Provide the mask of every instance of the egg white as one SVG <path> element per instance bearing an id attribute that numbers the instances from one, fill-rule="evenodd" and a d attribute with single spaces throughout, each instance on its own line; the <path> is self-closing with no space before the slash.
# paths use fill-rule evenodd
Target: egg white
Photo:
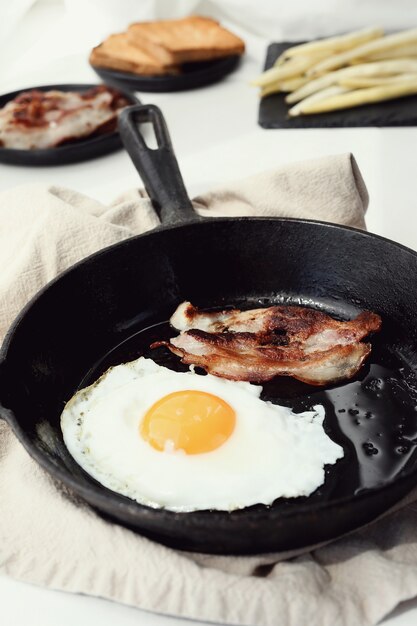
<path id="1" fill-rule="evenodd" d="M 148 506 L 182 512 L 209 509 L 229 511 L 257 504 L 270 504 L 279 497 L 289 498 L 309 495 L 325 481 L 325 464 L 333 464 L 343 456 L 343 449 L 329 438 L 323 429 L 324 407 L 316 406 L 313 411 L 295 414 L 290 409 L 260 400 L 261 387 L 249 383 L 228 381 L 209 375 L 201 376 L 192 372 L 178 373 L 157 365 L 153 360 L 142 358 L 110 368 L 96 383 L 76 393 L 66 405 L 61 417 L 61 425 L 66 446 L 79 465 L 104 486 Z M 220 397 L 232 407 L 236 414 L 236 426 L 230 438 L 219 448 L 207 453 L 188 455 L 183 451 L 171 451 L 169 444 L 162 453 L 140 437 L 139 426 L 148 409 L 161 398 L 173 392 L 192 389 L 204 391 Z"/>

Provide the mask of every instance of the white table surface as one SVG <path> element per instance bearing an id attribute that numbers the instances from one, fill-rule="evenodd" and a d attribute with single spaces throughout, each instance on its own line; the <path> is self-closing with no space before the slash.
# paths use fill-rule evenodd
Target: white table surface
<path id="1" fill-rule="evenodd" d="M 221 83 L 194 91 L 172 94 L 140 94 L 142 101 L 158 104 L 165 115 L 187 187 L 191 195 L 243 176 L 290 162 L 323 155 L 350 152 L 354 154 L 365 179 L 371 198 L 367 219 L 369 229 L 417 250 L 417 128 L 382 129 L 288 130 L 263 130 L 256 124 L 258 99 L 256 91 L 248 85 L 248 80 L 258 72 L 262 64 L 267 41 L 247 35 L 248 53 L 240 69 Z M 22 21 L 1 51 L 0 60 L 1 93 L 24 87 L 51 83 L 96 82 L 96 76 L 86 62 L 87 48 L 77 52 L 66 36 L 66 26 L 62 5 L 45 2 L 34 6 Z M 193 622 L 152 614 L 99 599 L 42 589 L 7 578 L 0 570 L 0 622 L 6 626 L 48 626 L 99 623 L 103 626 L 117 625 L 184 626 Z M 137 174 L 126 153 L 120 152 L 81 164 L 41 169 L 0 165 L 0 190 L 31 182 L 63 185 L 85 193 L 103 202 L 108 202 L 124 190 L 141 184 Z M 387 626 L 411 626 L 417 624 L 417 600 L 405 603 L 384 621 Z M 56 41 L 60 55 L 50 55 Z"/>

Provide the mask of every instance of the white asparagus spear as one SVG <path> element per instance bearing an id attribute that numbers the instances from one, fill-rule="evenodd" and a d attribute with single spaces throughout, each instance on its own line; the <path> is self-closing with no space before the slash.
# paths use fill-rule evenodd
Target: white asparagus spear
<path id="1" fill-rule="evenodd" d="M 341 52 L 375 39 L 383 37 L 384 33 L 384 29 L 377 27 L 373 27 L 360 30 L 354 31 L 344 35 L 317 40 L 294 46 L 285 50 L 279 58 L 286 59 L 300 55 L 308 54 L 325 51 L 326 53 L 337 52 Z"/>
<path id="2" fill-rule="evenodd" d="M 310 81 L 300 88 L 287 96 L 286 101 L 291 104 L 301 100 L 318 91 L 337 83 L 340 79 L 349 77 L 370 76 L 380 76 L 404 72 L 411 73 L 417 72 L 417 60 L 407 59 L 403 60 L 383 61 L 372 63 L 368 63 L 334 71 L 318 78 Z"/>
<path id="3" fill-rule="evenodd" d="M 392 49 L 375 53 L 366 57 L 366 59 L 361 59 L 360 62 L 370 62 L 391 59 L 404 58 L 408 58 L 417 56 L 417 43 L 401 46 L 397 48 Z"/>
<path id="4" fill-rule="evenodd" d="M 396 83 L 400 83 L 406 81 L 411 81 L 413 80 L 417 82 L 417 73 L 402 73 L 404 74 L 393 75 L 386 77 L 356 77 L 339 79 L 338 83 L 340 86 L 352 89 L 359 89 Z"/>
<path id="5" fill-rule="evenodd" d="M 318 52 L 307 53 L 304 55 L 297 55 L 293 57 L 283 57 L 283 55 L 279 56 L 274 63 L 274 67 L 282 67 L 288 63 L 302 57 L 308 57 L 311 61 L 314 66 L 316 64 L 327 57 L 328 57 L 329 53 L 324 51 L 316 51 Z"/>
<path id="6" fill-rule="evenodd" d="M 345 87 L 339 86 L 332 86 L 315 93 L 297 104 L 289 110 L 289 115 L 292 117 L 302 114 L 302 108 L 306 106 L 311 105 L 320 101 L 331 97 L 340 95 L 346 93 L 350 91 L 350 89 Z"/>
<path id="7" fill-rule="evenodd" d="M 302 75 L 300 75 L 286 80 L 281 83 L 281 90 L 284 92 L 291 92 L 295 90 L 300 88 L 310 80 L 307 77 Z"/>
<path id="8" fill-rule="evenodd" d="M 417 93 L 417 81 L 407 81 L 401 84 L 394 84 L 352 91 L 340 95 L 336 95 L 313 102 L 300 102 L 288 112 L 291 117 L 299 115 L 313 114 L 327 112 L 335 110 L 355 107 L 365 104 L 403 97 Z"/>
<path id="9" fill-rule="evenodd" d="M 290 60 L 279 66 L 270 68 L 264 72 L 257 78 L 250 83 L 253 85 L 263 87 L 271 83 L 280 81 L 297 76 L 305 72 L 310 67 L 316 63 L 315 58 L 301 56 Z"/>
<path id="10" fill-rule="evenodd" d="M 306 72 L 312 76 L 316 76 L 343 66 L 348 64 L 353 60 L 359 58 L 366 58 L 372 54 L 390 50 L 408 44 L 417 43 L 417 28 L 395 34 L 386 36 L 377 40 L 366 43 L 351 50 L 337 54 L 325 59 L 312 67 Z"/>
<path id="11" fill-rule="evenodd" d="M 279 92 L 283 92 L 287 93 L 299 88 L 305 84 L 308 80 L 306 77 L 299 76 L 282 81 L 276 81 L 267 85 L 261 89 L 260 94 L 260 98 L 270 94 Z"/>

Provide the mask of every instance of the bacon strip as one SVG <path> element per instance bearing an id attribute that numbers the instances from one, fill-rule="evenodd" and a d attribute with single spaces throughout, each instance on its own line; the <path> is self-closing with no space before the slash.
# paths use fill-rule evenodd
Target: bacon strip
<path id="1" fill-rule="evenodd" d="M 41 149 L 55 147 L 69 141 L 101 132 L 113 132 L 117 124 L 117 112 L 130 103 L 122 94 L 103 84 L 81 93 L 75 92 L 63 92 L 56 90 L 45 91 L 33 90 L 20 94 L 0 109 L 0 146 L 16 149 Z"/>
<path id="2" fill-rule="evenodd" d="M 341 322 L 320 311 L 298 306 L 277 306 L 247 311 L 231 310 L 212 313 L 201 312 L 189 303 L 182 303 L 170 320 L 172 325 L 181 331 L 180 335 L 168 341 L 155 342 L 152 347 L 165 346 L 181 358 L 183 363 L 196 365 L 215 375 L 233 380 L 242 380 L 252 382 L 264 382 L 278 375 L 291 376 L 312 385 L 322 385 L 350 378 L 355 375 L 371 350 L 370 344 L 359 341 L 370 333 L 378 331 L 381 325 L 380 316 L 365 310 L 353 321 Z"/>

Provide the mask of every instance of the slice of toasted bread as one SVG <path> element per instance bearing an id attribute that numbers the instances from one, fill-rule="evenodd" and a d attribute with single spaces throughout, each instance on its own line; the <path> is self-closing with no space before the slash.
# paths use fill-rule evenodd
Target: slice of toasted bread
<path id="1" fill-rule="evenodd" d="M 192 16 L 183 19 L 136 23 L 129 26 L 128 31 L 129 41 L 134 45 L 138 46 L 164 64 L 177 64 L 194 61 L 207 60 L 232 55 L 241 55 L 244 51 L 244 43 L 241 39 L 222 27 L 216 20 L 199 16 Z"/>
<path id="2" fill-rule="evenodd" d="M 141 75 L 154 75 L 173 74 L 178 73 L 178 69 L 171 64 L 166 65 L 157 60 L 137 46 L 132 45 L 128 40 L 127 32 L 111 35 L 106 40 L 92 50 L 89 60 L 93 66 L 101 67 L 130 72 Z"/>

